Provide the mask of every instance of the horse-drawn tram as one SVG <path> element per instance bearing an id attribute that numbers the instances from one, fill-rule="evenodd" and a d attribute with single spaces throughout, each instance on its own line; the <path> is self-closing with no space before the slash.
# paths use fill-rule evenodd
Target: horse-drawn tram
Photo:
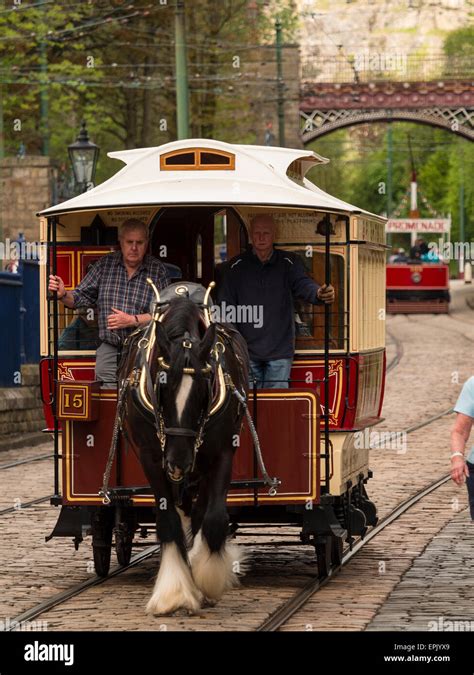
<path id="1" fill-rule="evenodd" d="M 173 142 L 160 147 L 109 153 L 126 165 L 108 181 L 75 198 L 41 212 L 42 241 L 48 243 L 49 257 L 42 279 L 41 304 L 42 393 L 47 426 L 55 438 L 54 505 L 62 508 L 51 536 L 73 537 L 76 546 L 91 533 L 97 574 L 107 575 L 113 545 L 120 564 L 128 564 L 134 539 L 155 527 L 163 548 L 160 571 L 148 611 L 161 614 L 181 606 L 196 610 L 203 598 L 215 601 L 235 580 L 237 554 L 225 538 L 243 523 L 297 525 L 303 543 L 314 544 L 321 576 L 340 562 L 343 544 L 376 523 L 376 510 L 364 487 L 371 476 L 365 429 L 380 421 L 385 375 L 385 220 L 328 195 L 304 177 L 310 168 L 329 161 L 308 150 L 236 145 L 204 139 Z M 248 248 L 250 221 L 263 213 L 276 223 L 274 245 L 302 264 L 308 276 L 335 289 L 333 304 L 311 304 L 294 298 L 295 350 L 288 388 L 257 388 L 255 381 L 248 385 L 246 344 L 233 326 L 246 320 L 234 312 L 247 311 L 256 325 L 263 325 L 259 311 L 259 288 L 255 289 L 254 307 L 229 307 L 215 302 L 229 261 Z M 133 218 L 148 228 L 148 252 L 167 265 L 170 285 L 160 288 L 150 279 L 150 319 L 123 342 L 118 387 L 102 386 L 94 374 L 102 295 L 90 293 L 90 306 L 64 307 L 60 297 L 96 275 L 104 256 L 119 250 L 119 225 Z M 65 290 L 47 293 L 50 275 L 62 278 Z"/>

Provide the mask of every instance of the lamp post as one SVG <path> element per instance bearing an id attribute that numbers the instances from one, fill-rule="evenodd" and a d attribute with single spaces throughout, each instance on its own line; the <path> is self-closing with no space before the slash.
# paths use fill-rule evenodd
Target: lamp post
<path id="1" fill-rule="evenodd" d="M 75 143 L 68 145 L 68 152 L 74 174 L 76 184 L 81 188 L 80 192 L 84 192 L 94 187 L 94 180 L 97 162 L 100 150 L 98 146 L 90 141 L 89 139 L 85 121 L 81 123 L 81 129 Z"/>
<path id="2" fill-rule="evenodd" d="M 176 74 L 176 98 L 177 120 L 177 132 L 178 140 L 189 138 L 189 97 L 187 67 L 186 41 L 184 0 L 176 0 L 175 17 L 175 52 Z"/>

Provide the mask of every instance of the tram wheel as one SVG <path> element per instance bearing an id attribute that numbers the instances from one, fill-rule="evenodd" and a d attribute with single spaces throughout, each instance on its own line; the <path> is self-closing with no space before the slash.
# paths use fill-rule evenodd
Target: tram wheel
<path id="1" fill-rule="evenodd" d="M 342 537 L 333 536 L 335 537 L 331 537 L 331 560 L 333 568 L 338 567 L 342 564 L 343 552 L 343 541 Z"/>
<path id="2" fill-rule="evenodd" d="M 120 566 L 125 566 L 129 564 L 131 557 L 133 540 L 136 528 L 136 521 L 133 514 L 127 514 L 126 518 L 120 520 L 116 525 L 114 529 L 115 537 L 115 547 L 117 559 Z"/>
<path id="3" fill-rule="evenodd" d="M 120 566 L 127 566 L 130 562 L 132 551 L 132 546 L 133 536 L 131 537 L 125 536 L 121 534 L 116 533 L 115 542 L 115 548 L 116 552 L 117 560 Z"/>
<path id="4" fill-rule="evenodd" d="M 107 576 L 110 568 L 112 541 L 113 519 L 113 509 L 106 507 L 101 507 L 94 512 L 91 521 L 93 554 L 95 570 L 97 575 L 101 577 Z"/>
<path id="5" fill-rule="evenodd" d="M 332 547 L 331 537 L 325 536 L 320 536 L 316 538 L 314 543 L 318 567 L 318 574 L 319 578 L 323 578 L 329 575 L 331 569 Z"/>
<path id="6" fill-rule="evenodd" d="M 375 526 L 378 522 L 377 511 L 375 504 L 371 501 L 367 499 L 363 498 L 361 501 L 360 507 L 364 514 L 365 514 L 366 518 L 367 525 Z"/>

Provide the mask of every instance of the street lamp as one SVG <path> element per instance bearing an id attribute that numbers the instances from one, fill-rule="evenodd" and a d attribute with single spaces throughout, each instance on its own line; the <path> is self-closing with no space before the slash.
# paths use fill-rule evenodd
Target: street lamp
<path id="1" fill-rule="evenodd" d="M 94 186 L 94 181 L 96 166 L 100 150 L 97 145 L 89 141 L 85 120 L 81 125 L 81 129 L 76 141 L 68 146 L 68 151 L 74 174 L 76 184 L 81 186 L 81 192 L 84 192 Z"/>

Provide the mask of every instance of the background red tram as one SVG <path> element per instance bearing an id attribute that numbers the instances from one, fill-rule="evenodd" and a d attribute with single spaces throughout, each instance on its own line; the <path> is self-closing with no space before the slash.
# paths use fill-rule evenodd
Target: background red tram
<path id="1" fill-rule="evenodd" d="M 127 164 L 119 173 L 93 190 L 41 213 L 42 240 L 48 244 L 49 260 L 41 281 L 41 386 L 47 425 L 55 440 L 55 479 L 53 505 L 62 507 L 56 526 L 50 536 L 72 536 L 77 546 L 87 534 L 92 534 L 96 569 L 101 576 L 108 571 L 113 542 L 121 565 L 129 562 L 134 532 L 153 528 L 155 505 L 134 449 L 121 438 L 111 475 L 114 498 L 110 506 L 105 506 L 99 493 L 109 448 L 117 398 L 116 391 L 101 389 L 94 379 L 96 328 L 86 313 L 60 308 L 55 297 L 46 298 L 47 274 L 60 274 L 69 290 L 75 288 L 96 258 L 117 249 L 117 224 L 125 218 L 138 217 L 149 225 L 151 254 L 167 251 L 166 262 L 178 267 L 183 279 L 207 285 L 214 277 L 224 245 L 229 259 L 248 246 L 248 223 L 257 212 L 271 213 L 277 224 L 276 246 L 299 253 L 311 277 L 330 280 L 337 292 L 325 333 L 325 307 L 295 305 L 296 349 L 289 390 L 259 390 L 250 403 L 268 473 L 281 481 L 275 494 L 264 485 L 255 458 L 251 437 L 245 425 L 234 461 L 233 481 L 227 502 L 234 530 L 241 523 L 290 523 L 300 528 L 302 541 L 315 544 L 321 574 L 341 559 L 343 542 L 363 533 L 376 522 L 376 510 L 364 487 L 370 476 L 368 448 L 358 441 L 357 432 L 380 422 L 384 388 L 385 364 L 385 220 L 324 193 L 304 177 L 309 168 L 328 161 L 315 153 L 281 148 L 236 145 L 202 139 L 173 142 L 157 148 L 110 153 Z"/>
<path id="2" fill-rule="evenodd" d="M 450 300 L 449 285 L 449 267 L 438 254 L 443 252 L 449 246 L 451 222 L 449 218 L 427 218 L 412 217 L 404 219 L 390 219 L 387 223 L 387 233 L 404 243 L 405 248 L 392 247 L 399 252 L 391 256 L 387 264 L 387 313 L 448 313 Z M 416 241 L 420 243 L 426 252 L 421 254 L 417 249 Z"/>

